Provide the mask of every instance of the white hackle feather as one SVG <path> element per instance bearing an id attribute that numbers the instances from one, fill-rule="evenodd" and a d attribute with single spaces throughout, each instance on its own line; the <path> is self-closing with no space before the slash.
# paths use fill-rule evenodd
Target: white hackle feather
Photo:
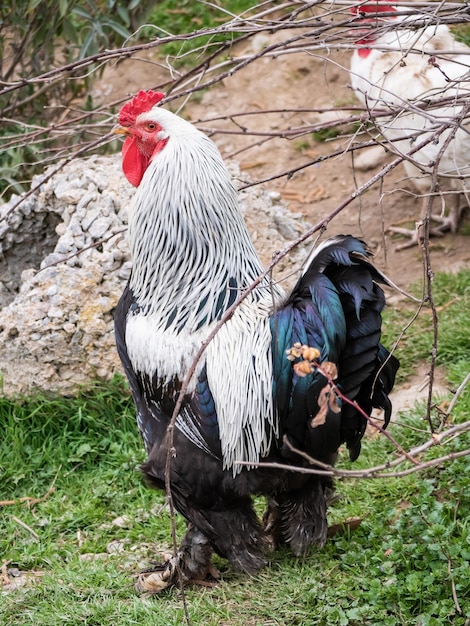
<path id="1" fill-rule="evenodd" d="M 269 323 L 269 314 L 272 307 L 272 300 L 270 295 L 257 302 L 242 303 L 233 316 L 220 330 L 207 348 L 207 374 L 210 388 L 215 399 L 219 425 L 220 438 L 225 469 L 231 466 L 236 474 L 242 467 L 234 464 L 238 461 L 254 464 L 262 457 L 267 455 L 273 437 L 278 435 L 272 396 L 272 381 L 273 377 L 271 347 L 271 335 Z"/>
<path id="2" fill-rule="evenodd" d="M 157 107 L 137 118 L 156 122 L 164 129 L 162 135 L 169 138 L 167 144 L 151 161 L 138 188 L 130 215 L 129 234 L 133 263 L 130 285 L 139 308 L 128 314 L 126 330 L 126 343 L 133 368 L 152 377 L 156 373 L 160 383 L 175 377 L 183 381 L 201 345 L 230 303 L 264 271 L 250 238 L 238 206 L 237 194 L 218 150 L 213 142 L 189 123 L 166 110 Z M 273 436 L 277 434 L 272 395 L 272 367 L 269 313 L 284 294 L 266 278 L 246 299 L 209 345 L 197 368 L 187 392 L 193 391 L 198 373 L 206 364 L 209 383 L 217 411 L 224 465 L 236 474 L 242 469 L 236 462 L 243 461 L 254 464 L 267 453 Z M 230 289 L 229 280 L 235 281 L 237 293 Z"/>

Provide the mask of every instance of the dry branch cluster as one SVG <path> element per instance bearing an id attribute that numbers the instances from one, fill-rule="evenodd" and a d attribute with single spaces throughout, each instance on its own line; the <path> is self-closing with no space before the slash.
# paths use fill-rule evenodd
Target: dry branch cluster
<path id="1" fill-rule="evenodd" d="M 335 65 L 334 52 L 352 50 L 364 25 L 360 15 L 353 17 L 349 8 L 359 4 L 341 0 L 320 1 L 295 0 L 283 2 L 259 2 L 242 16 L 225 16 L 227 20 L 215 27 L 184 34 L 162 34 L 155 26 L 155 38 L 141 43 L 137 36 L 120 49 L 106 50 L 67 64 L 57 64 L 46 72 L 35 75 L 12 77 L 0 83 L 1 123 L 9 128 L 20 127 L 22 133 L 12 132 L 3 138 L 2 151 L 10 151 L 27 144 L 38 154 L 38 163 L 44 167 L 56 164 L 50 175 L 74 159 L 103 149 L 112 139 L 110 132 L 115 122 L 116 110 L 127 97 L 117 98 L 87 110 L 86 102 L 78 97 L 70 107 L 55 101 L 44 123 L 31 123 L 19 118 L 16 113 L 24 102 L 36 94 L 54 90 L 71 80 L 76 81 L 98 74 L 105 66 L 120 65 L 124 60 L 145 58 L 155 83 L 141 86 L 166 92 L 166 104 L 178 110 L 205 90 L 231 78 L 236 73 L 267 58 L 279 59 L 287 55 L 303 54 L 312 59 L 323 58 Z M 298 171 L 348 152 L 355 156 L 365 149 L 384 142 L 376 124 L 397 112 L 379 108 L 372 110 L 355 103 L 334 107 L 337 116 L 318 122 L 313 114 L 327 112 L 315 106 L 315 98 L 312 92 L 312 100 L 284 112 L 301 113 L 304 120 L 315 119 L 296 126 L 287 125 L 270 131 L 258 130 L 257 117 L 276 112 L 254 109 L 248 113 L 232 109 L 223 116 L 208 116 L 196 122 L 203 127 L 209 127 L 213 136 L 230 133 L 245 136 L 247 151 L 250 147 L 281 139 L 298 139 L 320 130 L 333 130 L 341 135 L 341 145 L 327 155 L 316 155 L 300 166 L 287 170 L 275 171 L 250 185 L 294 176 Z M 442 445 L 470 430 L 470 423 L 451 425 L 451 410 L 468 383 L 468 377 L 462 384 L 442 420 L 441 432 L 428 433 L 427 441 L 384 466 L 351 472 L 328 468 L 317 470 L 338 476 L 386 476 L 399 475 L 467 454 L 469 450 L 457 454 L 444 450 L 440 458 L 427 463 L 420 462 L 420 454 L 434 445 Z M 460 101 L 453 98 L 452 103 L 462 105 L 453 119 L 448 120 L 423 141 L 418 139 L 407 155 L 395 152 L 391 143 L 385 147 L 394 156 L 378 171 L 349 195 L 325 218 L 276 256 L 270 269 L 300 242 L 321 231 L 353 201 L 382 180 L 405 159 L 413 160 L 413 154 L 427 142 L 437 141 L 441 134 L 450 128 L 461 128 L 469 121 L 470 109 L 464 91 Z M 427 26 L 441 24 L 455 25 L 470 24 L 470 10 L 464 2 L 411 2 L 410 14 L 419 15 L 413 26 L 417 31 Z M 433 303 L 431 258 L 429 246 L 429 231 L 425 229 L 422 248 L 423 268 L 427 283 L 423 299 L 433 312 L 436 347 L 438 338 L 437 314 Z M 431 119 L 435 109 L 449 103 L 449 97 L 445 93 L 419 105 Z M 372 32 L 395 28 L 394 23 L 381 21 L 370 22 L 366 27 Z M 433 353 L 430 364 L 430 389 L 428 401 L 428 421 L 432 405 L 432 384 L 436 358 Z M 30 191 L 17 199 L 10 210 L 14 211 L 35 188 L 33 184 Z M 168 44 L 181 46 L 178 54 L 168 54 Z M 404 102 L 400 108 L 412 110 L 415 105 Z M 403 470 L 397 466 L 411 462 L 411 467 Z M 402 50 L 404 62 L 409 51 Z M 437 160 L 433 167 L 436 174 L 439 164 Z M 230 129 L 223 122 L 231 121 Z"/>

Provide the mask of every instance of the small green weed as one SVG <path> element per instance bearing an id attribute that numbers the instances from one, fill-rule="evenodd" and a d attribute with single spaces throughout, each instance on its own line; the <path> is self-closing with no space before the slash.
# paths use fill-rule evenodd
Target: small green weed
<path id="1" fill-rule="evenodd" d="M 148 20 L 152 26 L 143 27 L 139 34 L 140 38 L 164 37 L 170 35 L 179 35 L 192 33 L 207 28 L 213 28 L 231 20 L 235 16 L 244 15 L 250 9 L 257 8 L 251 0 L 229 0 L 223 3 L 216 2 L 209 3 L 191 0 L 182 0 L 176 8 L 173 0 L 164 0 L 156 4 Z M 162 47 L 163 53 L 180 58 L 175 66 L 188 65 L 197 62 L 203 47 L 233 39 L 236 34 L 232 32 L 228 35 L 220 34 L 213 36 L 200 35 L 166 44 Z M 196 48 L 198 52 L 192 53 Z"/>
<path id="2" fill-rule="evenodd" d="M 456 39 L 464 43 L 468 46 L 470 46 L 470 27 L 465 24 L 460 24 L 450 27 Z"/>
<path id="3" fill-rule="evenodd" d="M 319 143 L 323 143 L 334 138 L 338 137 L 341 133 L 339 129 L 335 127 L 329 128 L 323 128 L 313 132 L 312 133 L 313 140 Z"/>

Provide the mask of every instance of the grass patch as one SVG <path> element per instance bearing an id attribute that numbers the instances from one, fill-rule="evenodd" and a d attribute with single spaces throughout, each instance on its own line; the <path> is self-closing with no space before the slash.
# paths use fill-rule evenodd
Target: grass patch
<path id="1" fill-rule="evenodd" d="M 134 408 L 125 383 L 118 378 L 106 385 L 99 385 L 75 398 L 38 397 L 16 401 L 0 400 L 0 475 L 3 499 L 18 502 L 0 507 L 0 552 L 18 585 L 0 595 L 0 622 L 11 625 L 164 626 L 184 624 L 184 612 L 177 589 L 146 600 L 136 597 L 133 588 L 135 574 L 170 547 L 170 521 L 163 494 L 146 488 L 137 469 L 145 456 L 135 424 Z M 330 524 L 358 515 L 363 521 L 357 530 L 331 538 L 323 550 L 313 552 L 305 559 L 295 559 L 287 550 L 273 554 L 271 565 L 253 579 L 234 573 L 223 560 L 216 561 L 224 580 L 214 588 L 194 588 L 186 590 L 191 623 L 212 626 L 308 626 L 312 624 L 350 626 L 376 625 L 465 626 L 470 610 L 470 529 L 469 456 L 401 478 L 337 481 L 340 498 L 330 509 Z M 446 365 L 450 383 L 459 385 L 468 369 L 469 332 L 462 318 L 469 305 L 468 271 L 453 275 L 435 275 L 434 298 L 439 309 L 440 363 Z M 398 355 L 407 370 L 412 371 L 418 359 L 427 357 L 432 330 L 427 313 L 418 318 L 413 339 L 406 337 Z M 423 418 L 424 408 L 420 406 L 391 425 L 391 434 L 407 449 L 429 438 Z M 353 468 L 368 467 L 384 463 L 394 457 L 393 445 L 383 437 L 365 438 L 362 454 Z M 409 314 L 389 311 L 385 330 L 386 342 L 395 337 Z M 428 460 L 469 446 L 462 436 L 446 446 L 433 446 L 422 459 Z M 455 423 L 466 421 L 470 412 L 470 393 L 462 394 L 451 416 Z M 340 467 L 352 468 L 345 455 L 340 456 Z M 181 537 L 185 523 L 178 516 L 177 531 Z M 20 502 L 23 497 L 37 498 L 37 502 Z"/>
<path id="2" fill-rule="evenodd" d="M 17 405 L 3 400 L 0 406 L 1 425 L 4 436 L 1 453 L 3 481 L 8 498 L 45 495 L 55 477 L 54 492 L 33 506 L 19 503 L 2 508 L 0 549 L 10 568 L 31 572 L 27 585 L 3 594 L 0 605 L 2 623 L 46 625 L 182 625 L 185 617 L 176 589 L 144 601 L 133 592 L 134 574 L 169 546 L 170 522 L 162 495 L 145 487 L 136 468 L 143 457 L 129 397 L 118 380 L 108 388 L 99 387 L 77 399 L 33 399 Z M 235 573 L 220 559 L 217 563 L 223 574 L 223 582 L 213 588 L 196 588 L 186 591 L 190 615 L 193 624 L 222 625 L 306 625 L 418 624 L 436 626 L 446 623 L 464 626 L 464 618 L 457 611 L 452 595 L 453 585 L 462 611 L 470 611 L 468 565 L 470 554 L 470 498 L 467 486 L 468 459 L 464 458 L 446 467 L 397 479 L 339 481 L 338 491 L 342 498 L 331 508 L 331 523 L 355 515 L 364 518 L 360 527 L 352 533 L 330 539 L 325 548 L 300 561 L 287 551 L 274 554 L 271 566 L 252 579 Z M 385 462 L 392 454 L 391 444 L 383 438 L 367 439 L 357 467 Z M 416 430 L 394 425 L 392 433 L 406 447 L 420 437 Z M 424 429 L 418 412 L 405 419 L 409 425 Z M 178 531 L 181 536 L 183 524 L 178 518 Z"/>
<path id="3" fill-rule="evenodd" d="M 214 28 L 231 20 L 235 16 L 247 17 L 251 13 L 258 10 L 257 5 L 251 0 L 228 0 L 222 3 L 218 2 L 209 3 L 190 0 L 181 0 L 176 8 L 173 0 L 163 0 L 157 3 L 148 20 L 154 27 L 144 26 L 138 36 L 142 39 L 155 37 L 155 35 L 162 36 L 187 34 L 208 28 Z M 200 60 L 201 47 L 232 40 L 237 37 L 237 33 L 232 32 L 227 34 L 222 33 L 209 36 L 203 35 L 165 44 L 161 50 L 166 54 L 180 58 L 176 65 L 190 65 Z M 198 52 L 192 53 L 196 48 Z"/>
<path id="4" fill-rule="evenodd" d="M 447 367 L 449 380 L 453 384 L 463 381 L 462 373 L 467 370 L 470 359 L 470 327 L 468 323 L 468 313 L 470 305 L 470 270 L 466 269 L 454 274 L 446 273 L 436 273 L 432 286 L 432 293 L 438 316 L 438 340 L 437 365 Z M 417 364 L 422 361 L 428 361 L 432 353 L 433 339 L 433 321 L 430 306 L 425 306 L 411 326 L 407 329 L 399 344 L 398 351 L 401 366 L 398 375 L 398 381 L 402 381 L 415 372 Z M 403 329 L 413 317 L 418 305 L 411 304 L 401 305 L 399 309 L 386 308 L 384 315 L 383 343 L 388 346 L 392 345 Z M 410 290 L 420 297 L 419 287 Z"/>

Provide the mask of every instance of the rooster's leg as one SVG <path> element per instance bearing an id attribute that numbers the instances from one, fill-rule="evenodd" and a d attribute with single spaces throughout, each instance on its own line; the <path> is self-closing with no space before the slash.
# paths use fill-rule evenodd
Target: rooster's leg
<path id="1" fill-rule="evenodd" d="M 209 537 L 214 549 L 219 555 L 228 560 L 232 567 L 238 571 L 253 575 L 266 565 L 266 557 L 267 543 L 264 532 L 253 506 L 251 497 L 238 497 L 231 493 L 225 501 L 223 507 L 219 510 L 205 510 L 205 521 L 201 520 L 201 528 Z M 207 522 L 207 526 L 202 525 Z"/>
<path id="2" fill-rule="evenodd" d="M 278 494 L 274 498 L 270 498 L 268 502 L 268 509 L 264 517 L 266 532 L 270 534 L 276 546 L 283 542 L 288 543 L 295 554 L 299 556 L 306 554 L 312 545 L 323 546 L 327 536 L 327 520 L 326 513 L 327 503 L 325 491 L 326 487 L 319 479 L 311 482 L 303 488 L 290 492 Z"/>
<path id="3" fill-rule="evenodd" d="M 430 237 L 442 237 L 447 232 L 456 233 L 464 208 L 460 204 L 460 194 L 454 194 L 451 200 L 452 203 L 449 210 L 449 214 L 446 216 L 442 214 L 431 214 L 431 221 L 438 222 L 440 226 L 434 226 L 430 228 L 429 233 Z M 408 248 L 420 243 L 423 239 L 423 222 L 417 223 L 415 229 L 410 229 L 394 226 L 389 227 L 387 231 L 391 233 L 395 233 L 410 238 L 407 242 L 397 247 L 396 251 Z M 421 214 L 423 221 L 426 216 L 427 212 L 427 198 L 424 198 Z"/>
<path id="4" fill-rule="evenodd" d="M 456 233 L 465 207 L 460 205 L 460 194 L 456 194 L 451 199 L 452 203 L 449 209 L 449 213 L 447 216 L 438 214 L 434 214 L 430 217 L 441 225 L 434 230 L 438 231 L 442 234 L 449 231 L 454 234 Z"/>
<path id="5" fill-rule="evenodd" d="M 178 552 L 166 562 L 140 574 L 135 586 L 138 593 L 149 595 L 160 592 L 170 586 L 176 584 L 181 580 L 183 584 L 202 583 L 209 579 L 218 580 L 220 575 L 211 561 L 212 549 L 209 540 L 194 526 L 188 523 L 188 529 Z"/>

